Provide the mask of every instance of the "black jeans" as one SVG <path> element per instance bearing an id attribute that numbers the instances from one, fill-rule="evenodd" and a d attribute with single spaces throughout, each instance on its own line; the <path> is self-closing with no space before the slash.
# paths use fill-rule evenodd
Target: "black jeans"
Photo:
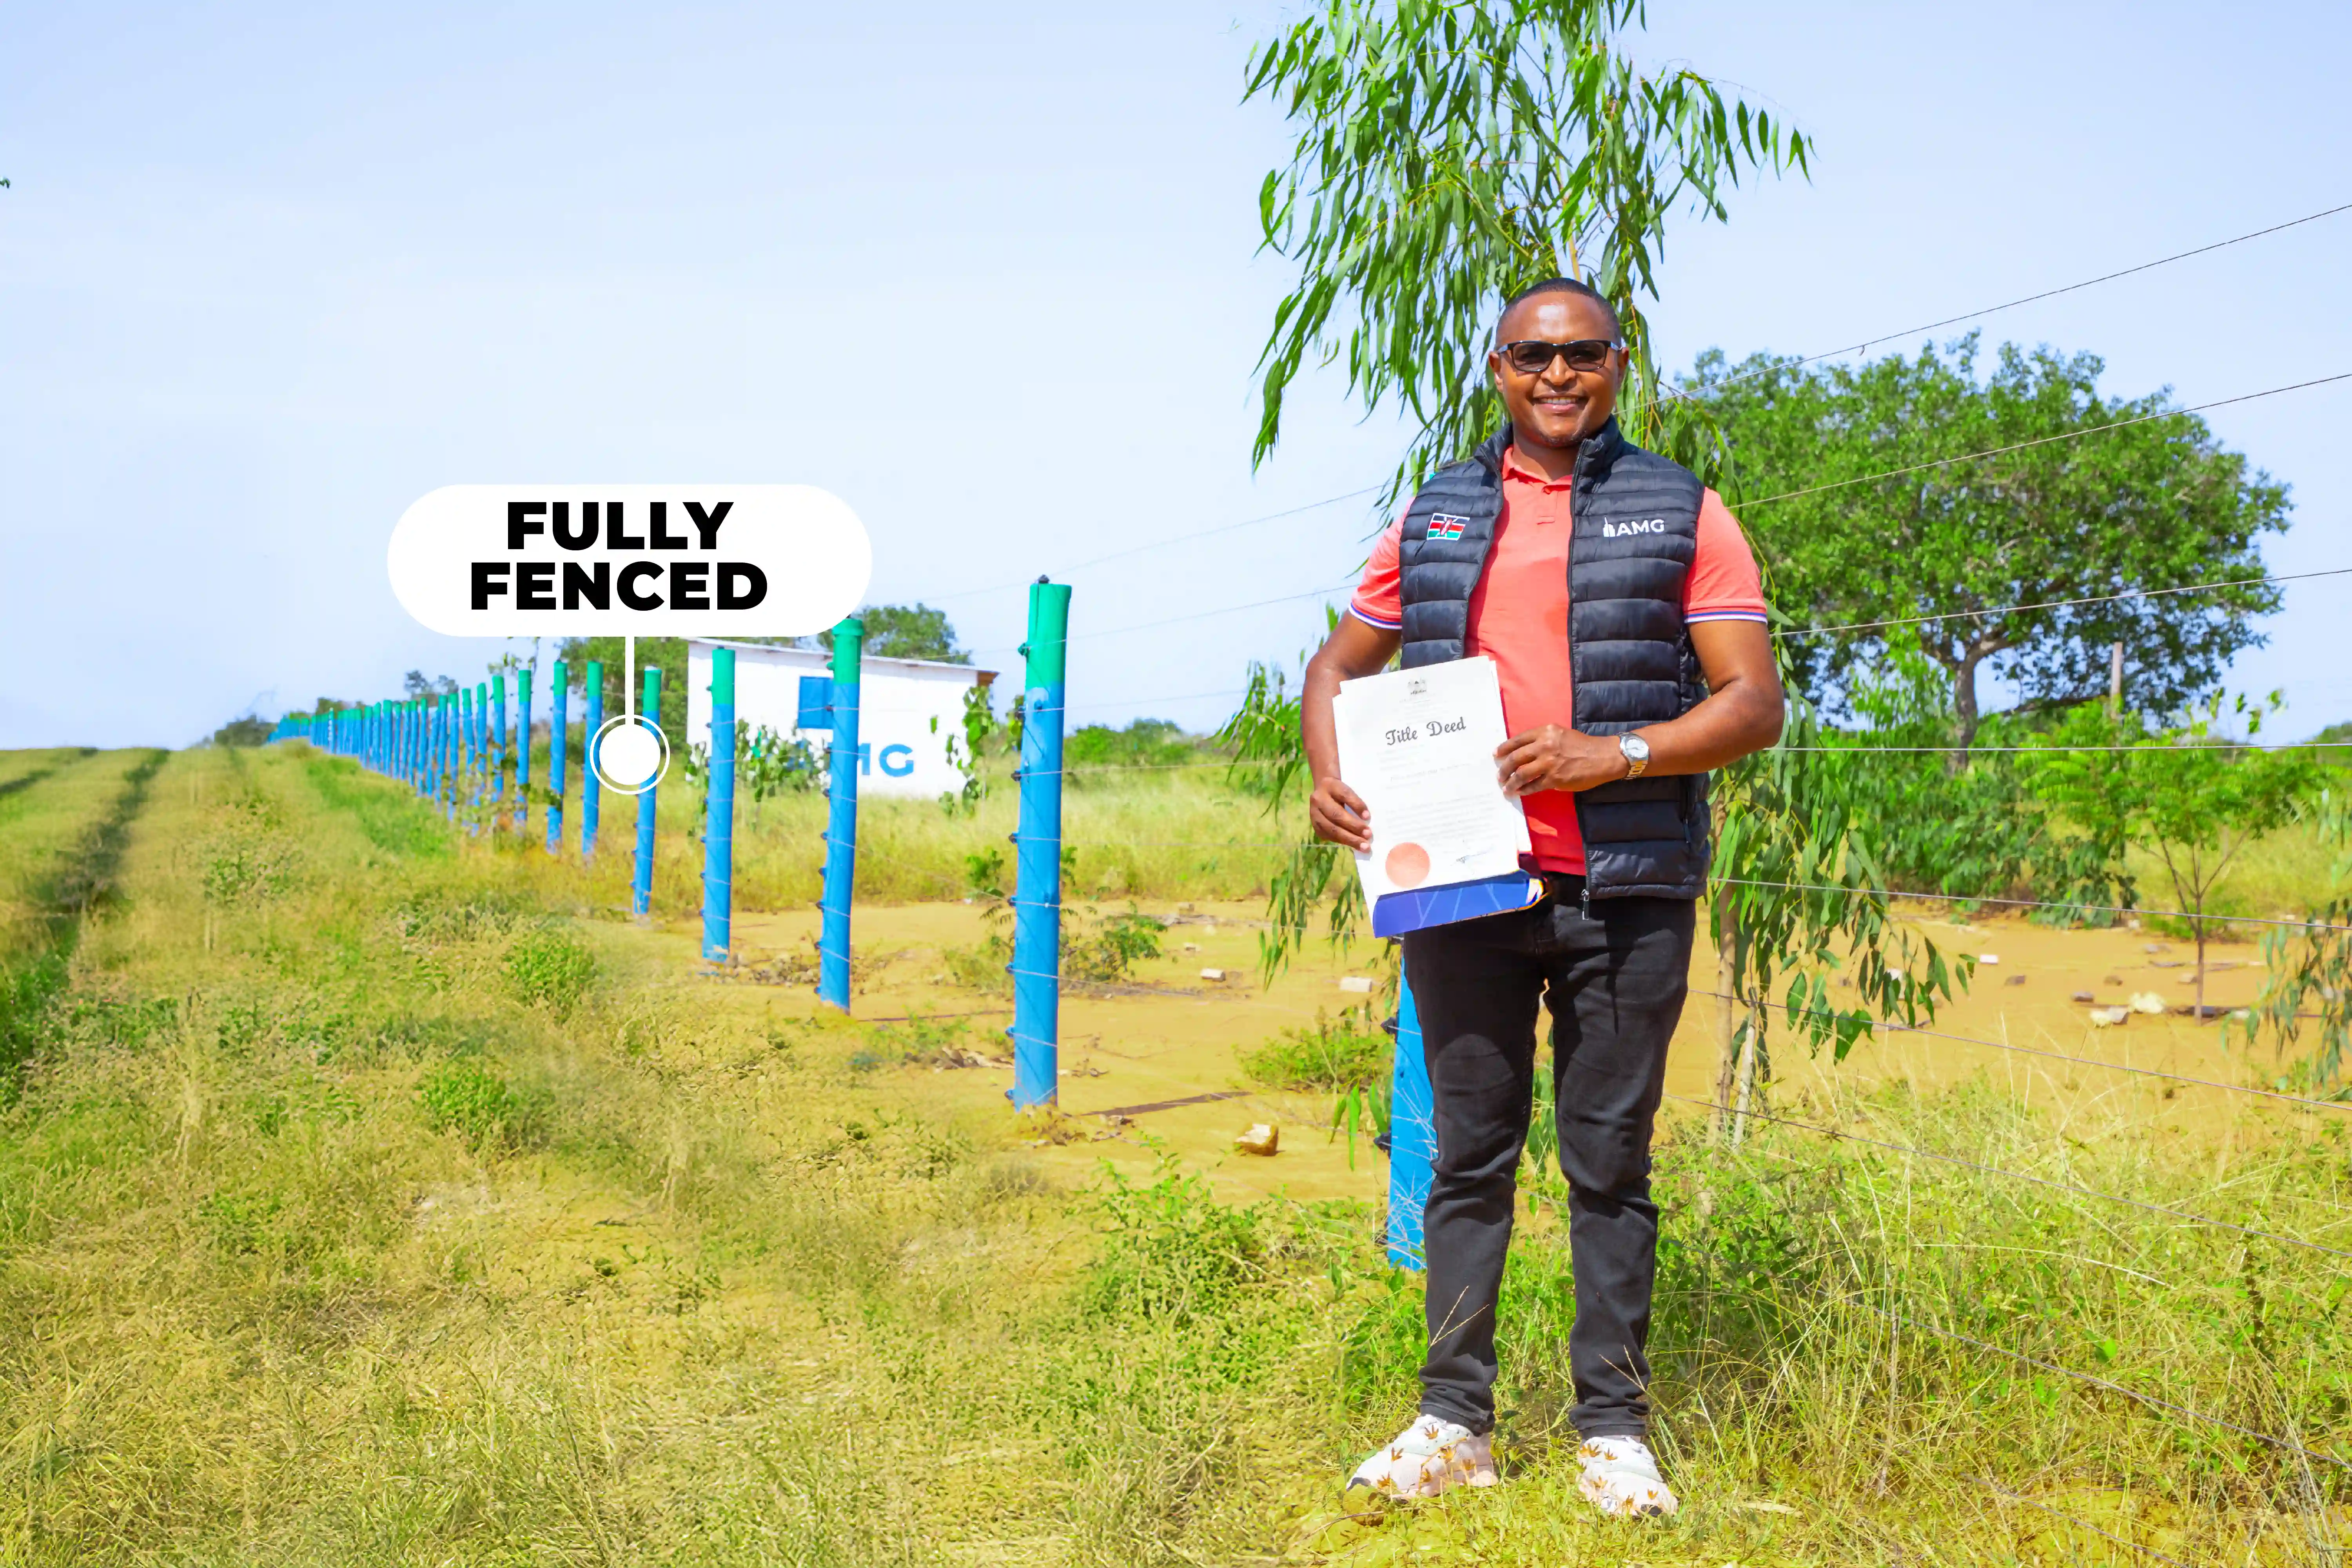
<path id="1" fill-rule="evenodd" d="M 1532 1110 L 1535 1033 L 1539 998 L 1551 1008 L 1560 1167 L 1570 1187 L 1570 1236 L 1576 1307 L 1569 1350 L 1578 1401 L 1571 1416 L 1582 1437 L 1647 1435 L 1647 1344 L 1659 1215 L 1649 1192 L 1650 1146 L 1668 1047 L 1686 997 L 1696 904 L 1661 897 L 1609 899 L 1581 911 L 1582 878 L 1552 875 L 1545 901 L 1529 910 L 1416 931 L 1404 937 L 1404 963 L 1420 1020 L 1433 1093 L 1437 1153 L 1425 1215 L 1427 1352 L 1421 1412 L 1486 1432 L 1495 1425 L 1496 1311 L 1514 1219 L 1517 1173 Z"/>

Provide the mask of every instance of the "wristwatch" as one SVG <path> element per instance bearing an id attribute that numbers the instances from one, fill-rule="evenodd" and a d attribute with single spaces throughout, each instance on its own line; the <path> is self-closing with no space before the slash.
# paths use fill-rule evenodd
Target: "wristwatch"
<path id="1" fill-rule="evenodd" d="M 1641 777 L 1649 763 L 1651 754 L 1648 743 L 1637 734 L 1624 733 L 1617 737 L 1618 745 L 1628 765 L 1627 779 Z"/>

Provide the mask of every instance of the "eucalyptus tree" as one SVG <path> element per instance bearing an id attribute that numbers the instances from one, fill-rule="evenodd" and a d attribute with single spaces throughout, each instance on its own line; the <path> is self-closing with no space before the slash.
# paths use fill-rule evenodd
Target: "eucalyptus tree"
<path id="1" fill-rule="evenodd" d="M 1746 175 L 1806 172 L 1813 149 L 1803 133 L 1685 66 L 1645 67 L 1625 47 L 1644 18 L 1641 0 L 1316 0 L 1295 23 L 1251 53 L 1245 97 L 1279 102 L 1297 132 L 1288 162 L 1266 174 L 1258 195 L 1265 246 L 1297 267 L 1259 361 L 1262 415 L 1253 460 L 1276 449 L 1286 390 L 1308 370 L 1344 363 L 1350 394 L 1368 413 L 1394 406 L 1413 426 L 1383 499 L 1391 503 L 1435 466 L 1461 458 L 1504 418 L 1483 363 L 1500 301 L 1528 284 L 1562 274 L 1588 280 L 1610 300 L 1622 326 L 1631 362 L 1618 412 L 1628 437 L 1712 478 L 1723 454 L 1706 405 L 1668 387 L 1656 370 L 1647 312 L 1670 222 L 1727 220 L 1727 195 Z M 1709 898 L 1727 1004 L 1718 1015 L 1727 1083 L 1748 1107 L 1761 1090 L 1774 988 L 1791 1027 L 1842 1054 L 1874 1017 L 1926 1016 L 1955 979 L 1933 947 L 1890 918 L 1860 820 L 1836 804 L 1843 775 L 1820 753 L 1765 752 L 1718 775 L 1719 839 Z M 1325 900 L 1333 939 L 1361 930 L 1363 910 L 1351 866 L 1334 845 L 1300 843 L 1270 885 L 1272 922 L 1260 953 L 1269 973 L 1296 951 Z M 1248 692 L 1221 737 L 1237 752 L 1236 772 L 1276 808 L 1301 770 L 1297 698 L 1279 670 L 1254 665 Z M 1854 989 L 1832 997 L 1826 970 L 1843 961 Z"/>
<path id="2" fill-rule="evenodd" d="M 1265 247 L 1297 265 L 1297 284 L 1279 304 L 1260 363 L 1262 416 L 1253 455 L 1260 462 L 1276 447 L 1286 391 L 1307 368 L 1345 361 L 1351 393 L 1369 412 L 1395 404 L 1417 427 L 1388 485 L 1391 500 L 1433 467 L 1463 456 L 1500 422 L 1502 407 L 1483 369 L 1498 301 L 1530 283 L 1563 274 L 1589 281 L 1608 298 L 1622 321 L 1632 363 L 1619 412 L 1630 437 L 1712 474 L 1713 438 L 1694 404 L 1669 396 L 1655 369 L 1646 313 L 1670 219 L 1727 219 L 1726 194 L 1746 174 L 1806 170 L 1811 143 L 1802 133 L 1685 66 L 1644 67 L 1623 46 L 1644 18 L 1642 0 L 1321 0 L 1250 57 L 1246 98 L 1278 101 L 1297 132 L 1288 163 L 1267 173 L 1258 196 Z"/>

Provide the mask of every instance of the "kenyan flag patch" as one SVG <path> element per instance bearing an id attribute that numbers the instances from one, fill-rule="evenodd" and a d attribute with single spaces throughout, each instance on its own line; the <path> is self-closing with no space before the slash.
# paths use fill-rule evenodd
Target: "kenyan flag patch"
<path id="1" fill-rule="evenodd" d="M 1430 517 L 1424 538 L 1433 541 L 1458 541 L 1463 537 L 1468 521 L 1465 517 L 1439 513 Z"/>

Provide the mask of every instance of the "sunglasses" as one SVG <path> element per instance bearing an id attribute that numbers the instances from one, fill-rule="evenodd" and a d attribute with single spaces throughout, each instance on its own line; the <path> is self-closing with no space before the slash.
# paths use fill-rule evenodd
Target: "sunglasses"
<path id="1" fill-rule="evenodd" d="M 1496 351 L 1511 369 L 1522 374 L 1536 375 L 1547 370 L 1557 358 L 1565 357 L 1570 370 L 1580 373 L 1605 370 L 1612 352 L 1622 345 L 1610 340 L 1580 340 L 1563 342 L 1526 340 L 1497 345 Z"/>

